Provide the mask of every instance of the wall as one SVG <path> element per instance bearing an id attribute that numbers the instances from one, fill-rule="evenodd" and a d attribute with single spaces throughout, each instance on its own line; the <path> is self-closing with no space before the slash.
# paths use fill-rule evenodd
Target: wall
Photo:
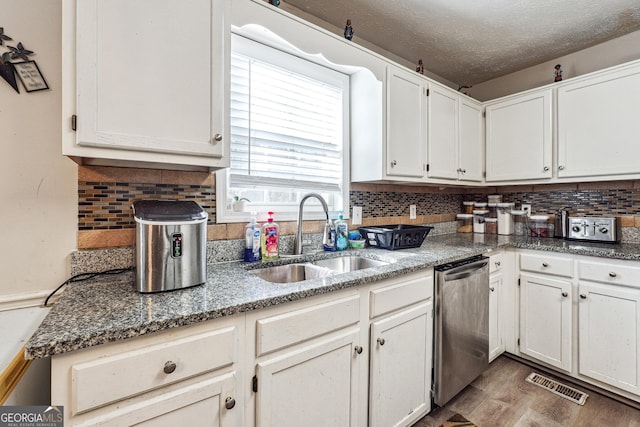
<path id="1" fill-rule="evenodd" d="M 554 67 L 557 63 L 562 65 L 564 80 L 574 77 L 596 71 L 633 60 L 640 59 L 640 30 L 625 36 L 614 39 L 563 57 L 557 58 L 523 70 L 476 85 L 470 91 L 470 95 L 474 98 L 482 101 L 486 101 L 552 83 L 554 76 Z"/>
<path id="2" fill-rule="evenodd" d="M 3 255 L 0 259 L 0 310 L 16 305 L 40 305 L 47 293 L 67 278 L 68 273 L 67 258 L 76 247 L 77 217 L 77 180 L 75 164 L 61 155 L 61 124 L 60 115 L 61 91 L 60 0 L 3 0 L 0 26 L 4 28 L 4 33 L 14 39 L 0 46 L 0 53 L 7 51 L 5 44 L 14 46 L 21 41 L 25 48 L 36 52 L 31 58 L 36 61 L 51 90 L 27 93 L 21 88 L 20 95 L 2 79 L 0 85 L 0 196 L 3 202 L 0 214 L 3 226 Z"/>

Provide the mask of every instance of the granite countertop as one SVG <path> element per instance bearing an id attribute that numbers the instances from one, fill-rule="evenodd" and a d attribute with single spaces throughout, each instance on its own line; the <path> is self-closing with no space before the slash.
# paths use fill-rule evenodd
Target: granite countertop
<path id="1" fill-rule="evenodd" d="M 511 247 L 640 261 L 639 246 L 630 244 L 593 244 L 552 239 L 538 239 L 519 236 L 504 236 L 469 234 L 448 234 L 439 236 L 428 236 L 420 248 L 393 251 L 371 248 L 347 251 L 349 255 L 358 255 L 390 263 L 383 266 L 289 284 L 275 284 L 267 282 L 249 272 L 255 268 L 345 255 L 342 253 L 322 253 L 300 257 L 290 257 L 262 264 L 247 264 L 239 261 L 208 265 L 207 283 L 191 288 L 155 294 L 141 294 L 135 290 L 133 273 L 126 273 L 102 279 L 68 285 L 47 316 L 25 346 L 26 359 L 41 358 L 106 343 L 258 309 L 369 283 L 432 267 L 436 265 L 485 253 L 501 247 Z"/>

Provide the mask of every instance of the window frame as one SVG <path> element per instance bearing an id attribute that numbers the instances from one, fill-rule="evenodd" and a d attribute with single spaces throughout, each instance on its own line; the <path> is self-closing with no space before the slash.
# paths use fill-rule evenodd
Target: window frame
<path id="1" fill-rule="evenodd" d="M 342 210 L 345 219 L 349 217 L 350 137 L 350 75 L 342 70 L 337 66 L 325 60 L 322 56 L 305 54 L 285 42 L 279 43 L 272 42 L 268 43 L 248 35 L 232 31 L 232 41 L 234 49 L 243 54 L 274 65 L 320 80 L 334 82 L 338 78 L 343 86 L 342 111 L 342 179 L 340 194 L 342 201 L 342 206 L 329 207 L 331 212 Z M 249 221 L 252 210 L 249 204 L 245 212 L 236 212 L 228 208 L 233 204 L 229 193 L 230 167 L 216 172 L 216 223 L 232 223 Z M 273 209 L 275 221 L 297 221 L 297 205 L 287 205 L 287 210 L 278 210 L 277 204 Z M 325 215 L 320 206 L 313 198 L 305 206 L 304 219 L 324 219 Z M 330 77 L 319 75 L 324 70 L 330 72 Z M 260 215 L 265 213 L 259 210 Z M 258 220 L 263 220 L 259 215 Z"/>

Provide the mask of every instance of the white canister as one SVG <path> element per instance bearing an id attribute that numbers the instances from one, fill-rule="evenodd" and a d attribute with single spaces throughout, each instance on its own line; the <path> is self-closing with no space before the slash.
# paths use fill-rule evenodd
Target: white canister
<path id="1" fill-rule="evenodd" d="M 476 233 L 485 233 L 485 221 L 486 215 L 488 212 L 488 210 L 474 210 L 473 213 L 473 232 Z"/>
<path id="2" fill-rule="evenodd" d="M 514 203 L 497 203 L 497 209 L 498 225 L 497 230 L 498 234 L 503 235 L 509 235 L 514 234 L 515 230 L 515 225 L 513 217 L 511 212 L 514 207 Z"/>

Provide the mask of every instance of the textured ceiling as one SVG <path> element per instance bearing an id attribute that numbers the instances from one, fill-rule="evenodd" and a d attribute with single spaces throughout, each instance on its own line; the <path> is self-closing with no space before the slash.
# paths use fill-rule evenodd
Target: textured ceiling
<path id="1" fill-rule="evenodd" d="M 351 19 L 355 34 L 353 41 L 361 38 L 413 63 L 421 58 L 427 70 L 460 85 L 476 84 L 589 47 L 640 29 L 640 0 L 393 0 L 284 0 L 288 4 L 342 29 L 347 19 Z"/>

